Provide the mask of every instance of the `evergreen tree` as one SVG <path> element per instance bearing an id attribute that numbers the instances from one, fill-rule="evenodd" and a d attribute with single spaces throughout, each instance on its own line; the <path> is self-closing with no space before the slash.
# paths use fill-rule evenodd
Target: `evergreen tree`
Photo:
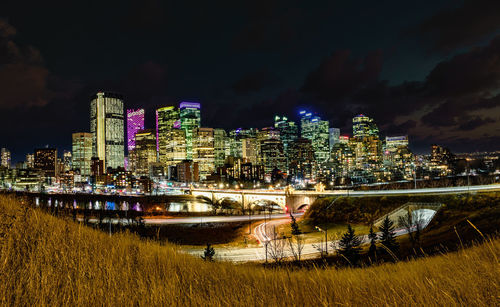
<path id="1" fill-rule="evenodd" d="M 214 249 L 209 242 L 207 245 L 204 251 L 204 255 L 200 257 L 206 261 L 213 261 L 213 258 L 215 254 L 215 250 Z"/>
<path id="2" fill-rule="evenodd" d="M 290 216 L 292 221 L 291 224 L 291 234 L 294 235 L 300 235 L 301 233 L 298 223 L 296 222 L 296 218 L 293 216 L 291 212 L 290 211 Z"/>
<path id="3" fill-rule="evenodd" d="M 351 264 L 356 264 L 358 260 L 361 248 L 359 247 L 361 243 L 360 239 L 356 236 L 353 228 L 348 224 L 347 228 L 347 232 L 343 235 L 339 243 L 339 253 L 349 260 Z"/>
<path id="4" fill-rule="evenodd" d="M 373 224 L 370 228 L 368 236 L 369 241 L 370 239 L 369 256 L 374 258 L 376 255 L 376 249 L 377 249 L 376 245 L 377 239 L 377 235 L 373 230 Z"/>
<path id="5" fill-rule="evenodd" d="M 395 228 L 392 219 L 391 221 L 387 215 L 383 221 L 382 225 L 379 229 L 382 233 L 380 237 L 380 243 L 392 252 L 396 253 L 399 247 L 399 245 L 395 238 L 394 233 Z M 381 249 L 383 249 L 387 252 L 384 248 Z"/>

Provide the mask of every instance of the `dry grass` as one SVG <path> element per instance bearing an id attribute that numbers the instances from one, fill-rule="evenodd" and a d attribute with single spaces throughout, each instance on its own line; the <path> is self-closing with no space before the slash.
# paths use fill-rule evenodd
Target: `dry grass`
<path id="1" fill-rule="evenodd" d="M 2 198 L 0 202 L 0 304 L 5 305 L 149 305 L 157 306 L 182 305 L 252 305 L 299 305 L 303 306 L 332 305 L 412 305 L 427 306 L 432 305 L 451 306 L 498 305 L 500 301 L 500 264 L 494 255 L 500 254 L 500 241 L 496 240 L 458 252 L 410 262 L 385 265 L 363 269 L 272 270 L 253 265 L 234 265 L 227 263 L 207 263 L 178 252 L 174 246 L 163 246 L 153 242 L 144 242 L 129 234 L 108 235 L 71 222 L 63 221 L 36 210 L 24 209 L 13 198 Z"/>

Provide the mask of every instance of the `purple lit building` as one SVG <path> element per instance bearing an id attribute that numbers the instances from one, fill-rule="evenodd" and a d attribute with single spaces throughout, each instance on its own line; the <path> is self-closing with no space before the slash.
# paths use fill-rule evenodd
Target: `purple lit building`
<path id="1" fill-rule="evenodd" d="M 144 129 L 144 117 L 145 113 L 144 109 L 127 109 L 127 141 L 128 151 L 134 150 L 135 146 L 135 135 L 137 131 Z"/>

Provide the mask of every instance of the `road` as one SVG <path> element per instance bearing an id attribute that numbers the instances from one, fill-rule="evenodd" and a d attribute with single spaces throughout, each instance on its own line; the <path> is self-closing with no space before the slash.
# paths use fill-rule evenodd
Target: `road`
<path id="1" fill-rule="evenodd" d="M 209 223 L 219 223 L 236 222 L 253 220 L 260 220 L 264 219 L 264 215 L 251 215 L 250 218 L 247 214 L 246 216 L 208 216 L 188 217 L 159 219 L 151 218 L 145 219 L 146 224 L 156 225 L 171 224 L 186 224 Z M 289 216 L 288 214 L 273 214 L 271 215 L 267 215 L 266 219 L 281 219 L 285 218 Z"/>
<path id="2" fill-rule="evenodd" d="M 287 216 L 264 223 L 263 222 L 256 226 L 253 233 L 258 240 L 261 247 L 241 248 L 217 248 L 215 259 L 224 261 L 239 262 L 262 261 L 266 260 L 265 244 L 272 239 L 273 228 L 278 225 L 290 222 L 290 217 Z M 321 251 L 325 251 L 325 241 L 321 242 L 313 242 L 305 243 L 302 252 L 302 259 L 307 259 L 316 258 L 321 255 Z M 426 227 L 435 215 L 436 211 L 427 209 L 423 209 L 422 216 L 423 220 L 421 220 L 422 229 Z M 327 240 L 328 251 L 333 252 L 339 248 L 339 240 Z M 400 236 L 408 233 L 407 229 L 401 228 L 397 228 L 394 232 L 394 236 Z M 202 255 L 202 249 L 186 249 L 185 251 L 194 255 Z M 362 244 L 369 244 L 368 235 L 359 236 Z M 285 257 L 294 257 L 286 244 L 284 251 Z M 380 236 L 380 232 L 376 234 Z"/>
<path id="3" fill-rule="evenodd" d="M 146 225 L 157 225 L 180 224 L 189 224 L 212 223 L 223 223 L 234 222 L 262 220 L 264 219 L 264 215 L 251 215 L 250 218 L 247 214 L 246 216 L 204 216 L 190 217 L 168 218 L 148 218 L 144 219 Z M 273 214 L 268 216 L 267 214 L 266 219 L 274 220 L 277 219 L 284 219 L 290 216 L 287 214 Z M 92 223 L 98 222 L 98 219 L 92 218 L 88 221 Z M 118 223 L 118 219 L 114 218 L 112 220 L 112 224 Z M 125 224 L 129 221 L 122 219 L 119 222 Z M 81 221 L 84 219 L 80 218 L 78 219 Z M 105 218 L 106 223 L 109 221 Z M 302 212 L 296 216 L 303 214 Z"/>

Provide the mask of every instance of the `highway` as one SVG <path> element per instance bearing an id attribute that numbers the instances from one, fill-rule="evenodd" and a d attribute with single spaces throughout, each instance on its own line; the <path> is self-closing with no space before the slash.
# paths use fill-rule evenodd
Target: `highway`
<path id="1" fill-rule="evenodd" d="M 212 223 L 223 223 L 234 222 L 262 220 L 264 219 L 264 215 L 252 215 L 249 217 L 248 215 L 244 216 L 238 215 L 240 216 L 207 216 L 185 217 L 159 218 L 145 218 L 144 220 L 145 224 L 150 225 L 158 225 L 181 224 L 189 224 Z M 271 220 L 289 218 L 289 214 L 274 214 L 270 215 L 267 215 L 266 218 Z M 94 223 L 98 222 L 98 219 L 92 218 L 88 220 L 90 223 Z M 125 219 L 121 219 L 119 223 L 125 224 L 129 222 Z M 118 219 L 114 218 L 112 220 L 112 224 L 118 223 Z M 295 215 L 298 216 L 302 215 L 304 213 L 299 213 Z M 83 218 L 79 218 L 78 221 L 83 221 Z M 105 221 L 107 224 L 108 220 L 106 217 Z"/>
<path id="2" fill-rule="evenodd" d="M 287 216 L 275 219 L 266 223 L 262 222 L 254 228 L 253 234 L 258 240 L 261 247 L 237 248 L 216 248 L 216 260 L 224 261 L 239 262 L 262 261 L 266 260 L 265 243 L 272 240 L 273 227 L 280 224 L 289 223 L 291 220 L 288 214 Z M 308 259 L 320 257 L 321 250 L 324 250 L 325 243 L 324 242 L 305 242 L 302 252 L 302 259 Z M 423 209 L 422 220 L 422 229 L 427 226 L 435 215 L 436 211 L 427 209 Z M 329 240 L 327 243 L 329 253 L 333 252 L 339 248 L 339 240 Z M 200 248 L 184 250 L 193 255 L 201 255 L 204 251 Z M 408 233 L 407 229 L 401 228 L 397 228 L 394 232 L 394 236 L 400 236 Z M 286 244 L 284 250 L 285 257 L 294 257 L 289 249 L 288 244 Z M 359 236 L 362 244 L 369 243 L 367 235 Z M 390 216 L 391 220 L 395 220 L 395 217 Z M 273 261 L 270 258 L 268 253 L 268 260 Z M 380 232 L 376 233 L 379 237 Z M 318 246 L 322 243 L 322 247 Z"/>
<path id="3" fill-rule="evenodd" d="M 169 218 L 149 218 L 145 219 L 145 223 L 152 225 L 175 224 L 186 224 L 209 223 L 219 223 L 236 222 L 253 220 L 263 220 L 265 215 L 251 215 L 250 218 L 247 214 L 246 216 L 205 216 L 191 217 Z M 287 214 L 273 214 L 271 215 L 267 215 L 265 219 L 282 219 L 290 216 Z"/>

